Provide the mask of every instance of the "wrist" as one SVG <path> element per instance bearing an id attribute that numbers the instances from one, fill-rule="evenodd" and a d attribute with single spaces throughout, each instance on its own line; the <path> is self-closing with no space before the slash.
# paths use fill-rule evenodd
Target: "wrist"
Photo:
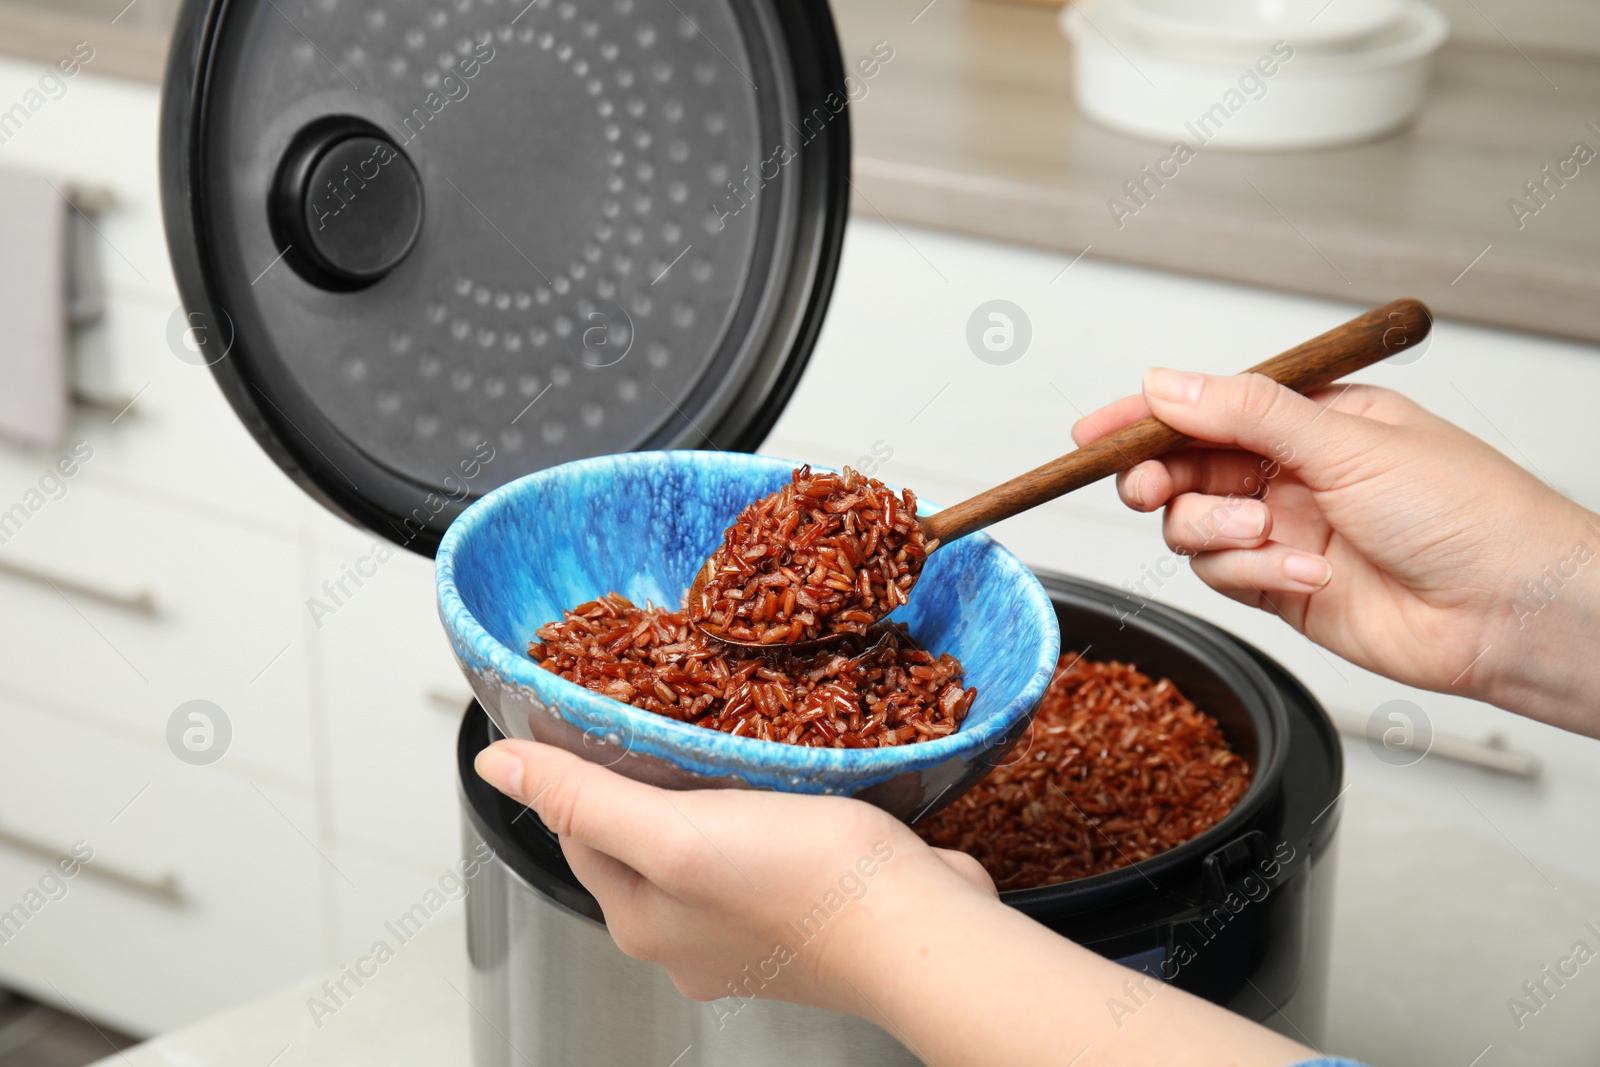
<path id="1" fill-rule="evenodd" d="M 1486 629 L 1483 669 L 1464 680 L 1471 694 L 1494 705 L 1577 732 L 1600 736 L 1600 716 L 1593 710 L 1600 699 L 1600 580 L 1600 516 L 1566 500 L 1558 513 L 1542 524 L 1540 535 L 1531 538 L 1521 571 L 1507 576 L 1505 597 L 1491 614 L 1493 624 Z"/>
<path id="2" fill-rule="evenodd" d="M 1034 1062 L 1019 1058 L 992 1058 L 995 1049 L 980 1036 L 1002 1020 L 990 1001 L 996 976 L 1017 974 L 1004 960 L 1015 951 L 1020 926 L 1029 928 L 1021 937 L 1050 952 L 1068 944 L 958 876 L 931 869 L 913 871 L 878 897 L 839 953 L 830 983 L 838 998 L 830 1007 L 862 1018 L 886 1030 L 930 1065 L 962 1067 L 997 1062 Z M 953 995 L 959 998 L 963 1010 L 951 1011 Z"/>
<path id="3" fill-rule="evenodd" d="M 1003 908 L 994 896 L 981 892 L 956 874 L 918 841 L 915 848 L 896 848 L 895 859 L 885 864 L 863 900 L 848 910 L 847 919 L 829 942 L 819 963 L 818 980 L 833 1009 L 859 1015 L 884 1026 L 884 1019 L 874 1014 L 873 1004 L 887 1006 L 893 986 L 907 983 L 906 967 L 937 931 L 950 927 L 978 926 L 984 907 Z"/>
<path id="4" fill-rule="evenodd" d="M 1133 972 L 1059 936 L 955 875 L 952 882 L 929 876 L 920 886 L 910 877 L 879 897 L 837 964 L 838 1001 L 825 1006 L 857 1015 L 885 1029 L 931 1067 L 988 1067 L 996 1063 L 1058 1067 L 1070 1059 L 1084 1067 L 1108 1067 L 1112 1064 L 1226 1063 L 1235 1067 L 1278 1067 L 1310 1058 L 1311 1051 L 1236 1015 L 1174 988 L 1152 1000 L 1139 1026 L 1125 1029 L 1109 1003 L 1124 995 Z"/>

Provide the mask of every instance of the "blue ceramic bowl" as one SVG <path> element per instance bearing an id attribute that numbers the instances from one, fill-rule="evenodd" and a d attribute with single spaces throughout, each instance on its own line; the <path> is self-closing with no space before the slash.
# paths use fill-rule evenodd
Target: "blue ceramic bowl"
<path id="1" fill-rule="evenodd" d="M 987 773 L 1023 731 L 1053 674 L 1060 643 L 1057 617 L 1042 586 L 1023 564 L 984 534 L 970 535 L 932 554 L 907 604 L 893 614 L 925 648 L 958 656 L 978 695 L 959 732 L 942 738 L 893 748 L 849 750 L 800 747 L 730 735 L 638 710 L 542 670 L 526 653 L 538 627 L 561 618 L 563 610 L 615 590 L 635 602 L 679 606 L 698 567 L 720 543 L 723 531 L 744 506 L 786 484 L 796 463 L 740 453 L 681 451 L 600 456 L 536 472 L 495 490 L 467 509 L 448 529 L 436 556 L 438 607 L 456 656 L 480 702 L 505 734 L 561 746 L 637 779 L 672 788 L 739 787 L 857 796 L 909 820 L 935 811 Z"/>

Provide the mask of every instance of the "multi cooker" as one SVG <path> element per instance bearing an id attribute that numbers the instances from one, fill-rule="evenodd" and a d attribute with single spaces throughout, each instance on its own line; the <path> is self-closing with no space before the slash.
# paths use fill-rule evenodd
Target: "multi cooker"
<path id="1" fill-rule="evenodd" d="M 191 327 L 205 332 L 212 373 L 253 437 L 304 490 L 344 518 L 425 556 L 473 499 L 523 474 L 579 457 L 645 448 L 756 449 L 799 382 L 828 304 L 848 209 L 849 103 L 882 68 L 878 54 L 844 60 L 823 0 L 187 0 L 173 41 L 163 98 L 162 185 L 170 254 Z M 1255 771 L 1250 791 L 1226 819 L 1193 841 L 1133 867 L 1002 897 L 1056 934 L 1310 1042 L 1319 1040 L 1326 993 L 1331 884 L 1342 769 L 1336 736 L 1312 695 L 1272 661 L 1201 620 L 1089 582 L 1041 574 L 1060 615 L 1064 649 L 1088 649 L 1169 678 L 1212 714 Z M 496 736 L 481 708 L 470 706 L 458 736 L 465 849 L 494 855 L 474 879 L 466 902 L 477 1064 L 838 1065 L 915 1062 L 889 1034 L 861 1020 L 770 1001 L 691 1003 L 657 969 L 621 955 L 605 933 L 602 914 L 535 816 L 486 788 L 472 772 L 472 756 Z"/>

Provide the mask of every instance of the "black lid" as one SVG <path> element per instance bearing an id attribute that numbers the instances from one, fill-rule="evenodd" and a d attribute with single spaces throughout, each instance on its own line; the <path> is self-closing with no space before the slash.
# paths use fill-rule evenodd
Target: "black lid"
<path id="1" fill-rule="evenodd" d="M 264 448 L 305 489 L 343 516 L 426 555 L 462 508 L 486 491 L 531 471 L 583 456 L 654 447 L 756 448 L 778 416 L 808 359 L 832 285 L 848 203 L 849 132 L 839 48 L 824 0 L 187 0 L 175 35 L 163 101 L 162 183 L 169 248 L 189 318 L 232 339 L 212 368 L 231 404 Z"/>

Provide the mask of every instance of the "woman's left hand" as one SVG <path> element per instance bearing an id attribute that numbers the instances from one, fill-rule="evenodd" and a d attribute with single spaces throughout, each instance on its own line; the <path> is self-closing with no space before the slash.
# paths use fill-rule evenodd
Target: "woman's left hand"
<path id="1" fill-rule="evenodd" d="M 924 910 L 935 903 L 994 902 L 994 884 L 975 860 L 965 854 L 930 848 L 899 820 L 859 800 L 747 790 L 669 791 L 637 782 L 555 747 L 527 741 L 504 739 L 479 754 L 476 766 L 484 780 L 534 811 L 557 836 L 575 874 L 598 900 L 615 943 L 628 955 L 662 964 L 679 990 L 695 1000 L 758 996 L 862 1014 L 858 992 L 864 969 L 879 965 L 866 935 L 893 917 Z"/>
<path id="2" fill-rule="evenodd" d="M 685 996 L 710 1002 L 720 1022 L 741 1010 L 735 997 L 780 999 L 853 1014 L 883 1026 L 931 1067 L 1058 1066 L 1070 1058 L 1079 1067 L 1186 1064 L 1196 1067 L 1279 1067 L 1305 1059 L 1311 1051 L 1214 1005 L 1136 973 L 1055 935 L 999 901 L 989 878 L 970 856 L 931 848 L 891 815 L 857 800 L 749 790 L 668 791 L 633 781 L 563 750 L 526 741 L 501 741 L 481 753 L 476 764 L 483 779 L 532 809 L 558 836 L 573 870 L 599 901 L 614 940 L 629 955 L 661 964 Z M 1130 1000 L 1140 1007 L 1132 1022 L 1107 1007 Z"/>

